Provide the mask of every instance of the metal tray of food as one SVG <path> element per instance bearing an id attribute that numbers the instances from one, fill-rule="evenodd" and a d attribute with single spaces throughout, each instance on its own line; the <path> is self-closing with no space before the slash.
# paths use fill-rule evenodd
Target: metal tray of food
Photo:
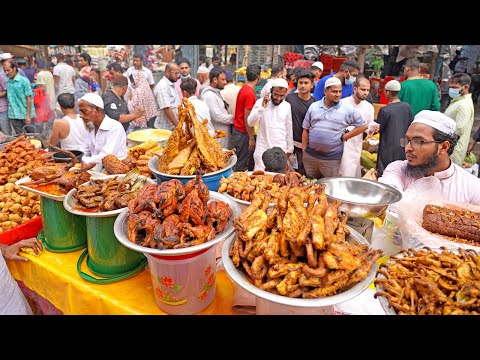
<path id="1" fill-rule="evenodd" d="M 128 208 L 124 209 L 117 218 L 114 224 L 114 233 L 119 242 L 130 249 L 138 252 L 158 255 L 169 256 L 184 255 L 200 251 L 208 248 L 228 238 L 235 230 L 233 226 L 233 221 L 242 213 L 239 205 L 232 200 L 217 192 L 210 191 L 210 201 L 222 201 L 228 204 L 230 208 L 231 215 L 223 231 L 216 234 L 215 238 L 202 244 L 180 249 L 169 249 L 163 250 L 146 247 L 141 246 L 132 242 L 128 238 L 128 228 L 127 224 L 129 212 Z"/>
<path id="2" fill-rule="evenodd" d="M 388 300 L 385 296 L 378 296 L 378 299 L 382 307 L 387 315 L 397 315 L 397 313 L 396 309 L 392 306 L 390 304 Z M 392 257 L 397 258 L 402 258 L 404 255 L 404 253 L 400 253 L 394 256 L 392 256 L 388 261 L 387 259 L 386 263 L 394 263 L 394 261 L 390 259 L 392 258 Z M 375 285 L 377 291 L 385 291 L 385 290 L 380 283 Z M 385 279 L 385 277 L 382 273 L 378 273 L 376 277 L 378 279 Z M 456 254 L 459 254 L 458 249 L 448 249 L 448 251 L 450 251 Z M 439 253 L 443 250 L 439 248 L 432 248 L 431 250 L 435 251 Z M 416 248 L 414 249 L 421 249 L 425 247 L 421 246 Z"/>
<path id="3" fill-rule="evenodd" d="M 261 289 L 250 283 L 243 272 L 235 267 L 229 254 L 234 242 L 235 236 L 224 242 L 222 250 L 222 260 L 227 274 L 234 279 L 234 281 L 244 289 L 258 297 L 275 303 L 300 307 L 325 307 L 341 303 L 350 300 L 360 294 L 369 287 L 373 280 L 378 269 L 378 262 L 375 262 L 367 276 L 360 282 L 348 289 L 335 295 L 313 299 L 291 298 L 287 296 L 277 295 Z M 347 237 L 347 241 L 364 245 L 369 245 L 369 243 L 362 235 L 352 228 L 347 225 L 350 233 Z"/>
<path id="4" fill-rule="evenodd" d="M 19 186 L 22 189 L 39 195 L 43 197 L 51 199 L 57 201 L 62 201 L 65 199 L 66 195 L 55 195 L 34 189 L 24 185 L 22 184 L 32 181 L 32 180 L 29 176 L 16 180 L 15 184 Z"/>
<path id="5" fill-rule="evenodd" d="M 78 208 L 81 204 L 80 205 L 74 195 L 76 194 L 77 190 L 75 187 L 74 189 L 70 190 L 63 200 L 64 209 L 73 214 L 78 215 L 98 218 L 115 216 L 121 213 L 125 208 L 102 212 L 97 212 L 83 211 Z M 120 180 L 124 179 L 125 173 L 120 175 L 108 175 L 104 178 L 114 178 L 116 177 Z M 154 184 L 157 182 L 154 180 L 147 177 L 145 182 Z M 81 185 L 82 186 L 91 185 L 90 181 Z M 139 174 L 138 179 L 142 179 L 146 176 L 140 175 Z"/>

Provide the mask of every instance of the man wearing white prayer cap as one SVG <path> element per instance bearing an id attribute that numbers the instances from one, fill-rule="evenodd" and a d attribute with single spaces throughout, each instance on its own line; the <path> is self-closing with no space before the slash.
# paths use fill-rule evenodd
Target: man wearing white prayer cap
<path id="1" fill-rule="evenodd" d="M 96 93 L 88 93 L 79 98 L 79 106 L 80 116 L 83 120 L 89 132 L 86 142 L 82 150 L 84 154 L 82 161 L 87 164 L 93 163 L 100 164 L 105 156 L 111 154 L 120 159 L 127 157 L 126 138 L 126 133 L 121 123 L 107 116 L 104 112 L 104 103 L 101 96 Z"/>
<path id="2" fill-rule="evenodd" d="M 266 94 L 263 98 L 259 98 L 256 102 L 247 118 L 247 122 L 248 126 L 253 127 L 258 124 L 258 129 L 254 155 L 253 154 L 255 165 L 253 170 L 265 170 L 265 166 L 263 162 L 262 156 L 265 151 L 274 147 L 280 147 L 286 154 L 288 159 L 293 152 L 293 135 L 291 109 L 290 103 L 284 101 L 288 90 L 288 84 L 286 80 L 282 78 L 272 79 L 270 92 Z"/>
<path id="3" fill-rule="evenodd" d="M 401 160 L 390 163 L 386 168 L 378 181 L 392 186 L 404 193 L 419 180 L 426 177 L 432 177 L 439 180 L 433 182 L 438 184 L 439 189 L 427 189 L 431 191 L 439 190 L 443 197 L 439 200 L 480 204 L 480 179 L 472 175 L 459 166 L 453 163 L 450 158 L 458 139 L 455 133 L 456 127 L 455 121 L 439 111 L 422 110 L 414 118 L 401 142 L 401 146 L 405 147 L 406 160 Z"/>
<path id="4" fill-rule="evenodd" d="M 341 100 L 343 88 L 342 81 L 333 75 L 324 82 L 324 97 L 310 105 L 305 115 L 302 126 L 303 127 L 302 138 L 303 162 L 306 174 L 309 178 L 316 179 L 339 176 L 341 160 L 343 155 L 345 141 L 364 132 L 369 127 L 359 111 L 347 102 Z M 349 127 L 354 127 L 350 131 Z"/>

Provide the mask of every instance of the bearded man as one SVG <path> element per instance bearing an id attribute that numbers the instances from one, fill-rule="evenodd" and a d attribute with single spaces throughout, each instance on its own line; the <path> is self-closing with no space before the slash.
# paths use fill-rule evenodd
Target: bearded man
<path id="1" fill-rule="evenodd" d="M 378 181 L 392 186 L 404 193 L 420 179 L 431 176 L 437 178 L 442 196 L 439 200 L 480 204 L 480 179 L 472 175 L 451 161 L 450 156 L 453 152 L 458 139 L 455 121 L 439 111 L 422 110 L 415 116 L 404 137 L 400 140 L 401 146 L 405 148 L 406 160 L 399 160 L 389 164 Z"/>
<path id="2" fill-rule="evenodd" d="M 92 163 L 100 164 L 102 160 L 106 155 L 111 154 L 121 159 L 127 157 L 126 138 L 126 134 L 122 125 L 119 121 L 112 119 L 105 114 L 104 109 L 104 103 L 100 95 L 93 93 L 87 93 L 79 99 L 79 104 L 80 116 L 84 121 L 89 132 L 84 148 L 82 150 L 84 154 L 82 161 L 87 164 Z"/>

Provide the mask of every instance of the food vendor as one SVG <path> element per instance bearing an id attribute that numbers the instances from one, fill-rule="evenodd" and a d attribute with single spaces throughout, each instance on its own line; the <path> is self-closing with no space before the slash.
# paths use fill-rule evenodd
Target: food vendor
<path id="1" fill-rule="evenodd" d="M 443 198 L 439 200 L 480 204 L 480 179 L 474 176 L 452 162 L 450 158 L 459 137 L 455 134 L 456 126 L 455 121 L 438 111 L 423 110 L 417 114 L 401 140 L 401 146 L 405 148 L 406 160 L 399 160 L 389 164 L 378 181 L 392 186 L 404 193 L 421 178 L 432 176 L 437 178 Z M 424 189 L 429 191 L 434 189 Z"/>
<path id="2" fill-rule="evenodd" d="M 121 123 L 105 115 L 104 108 L 104 103 L 100 95 L 93 93 L 87 93 L 79 99 L 79 104 L 80 116 L 84 121 L 89 132 L 86 142 L 83 149 L 84 154 L 82 161 L 87 164 L 92 163 L 100 164 L 104 156 L 111 154 L 121 159 L 127 157 L 126 138 L 126 134 Z"/>

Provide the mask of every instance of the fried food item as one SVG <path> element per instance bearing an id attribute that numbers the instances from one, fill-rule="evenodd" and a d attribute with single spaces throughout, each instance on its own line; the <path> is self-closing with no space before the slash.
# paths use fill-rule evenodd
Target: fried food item
<path id="1" fill-rule="evenodd" d="M 233 224 L 237 232 L 230 254 L 234 266 L 241 268 L 254 285 L 266 291 L 289 297 L 315 298 L 333 295 L 346 290 L 364 279 L 371 270 L 374 264 L 384 253 L 380 250 L 372 250 L 368 246 L 353 244 L 346 241 L 347 230 L 346 225 L 346 216 L 338 213 L 339 202 L 328 204 L 323 186 L 311 185 L 302 187 L 288 185 L 283 187 L 277 202 L 269 214 L 267 212 L 270 194 L 266 192 L 259 193 Z M 327 241 L 324 217 L 329 219 L 328 227 L 329 237 Z M 236 179 L 245 179 L 245 175 L 239 174 Z M 264 176 L 256 171 L 253 176 Z M 226 190 L 231 185 L 227 183 Z"/>
<path id="2" fill-rule="evenodd" d="M 479 245 L 480 241 L 480 213 L 472 211 L 455 209 L 447 207 L 442 207 L 430 204 L 425 206 L 423 213 L 423 219 L 422 226 L 427 230 L 438 234 L 461 239 L 472 240 Z"/>
<path id="3" fill-rule="evenodd" d="M 108 174 L 114 175 L 115 174 L 127 174 L 130 170 L 129 166 L 124 163 L 120 160 L 114 155 L 110 154 L 107 154 L 102 160 L 102 164 L 105 168 Z"/>
<path id="4" fill-rule="evenodd" d="M 459 249 L 458 254 L 443 247 L 438 251 L 425 247 L 421 249 L 412 249 L 406 250 L 382 264 L 375 281 L 378 290 L 374 296 L 382 296 L 386 298 L 391 306 L 396 309 L 398 315 L 411 315 L 415 314 L 436 315 L 459 314 L 480 314 L 480 272 L 476 264 L 480 264 L 480 256 L 476 251 Z M 378 276 L 380 273 L 383 277 Z"/>

